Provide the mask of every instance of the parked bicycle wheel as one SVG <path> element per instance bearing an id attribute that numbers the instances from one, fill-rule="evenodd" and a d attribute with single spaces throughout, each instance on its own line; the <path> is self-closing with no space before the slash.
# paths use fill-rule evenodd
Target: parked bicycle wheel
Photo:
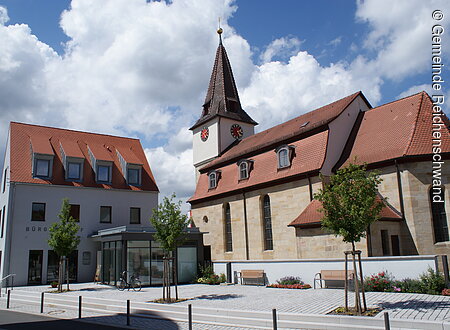
<path id="1" fill-rule="evenodd" d="M 117 284 L 116 286 L 118 290 L 123 291 L 127 286 L 127 284 L 125 280 L 121 279 Z"/>
<path id="2" fill-rule="evenodd" d="M 141 289 L 141 282 L 138 280 L 133 280 L 131 284 L 132 287 L 134 291 L 140 291 Z"/>

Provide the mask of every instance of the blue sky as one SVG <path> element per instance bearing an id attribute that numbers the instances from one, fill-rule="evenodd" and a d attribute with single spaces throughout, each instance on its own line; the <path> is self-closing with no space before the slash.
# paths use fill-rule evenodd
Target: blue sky
<path id="1" fill-rule="evenodd" d="M 231 61 L 244 109 L 259 123 L 259 131 L 350 94 L 360 89 L 374 106 L 423 90 L 430 91 L 431 49 L 431 12 L 440 8 L 446 16 L 442 22 L 449 32 L 450 4 L 444 0 L 396 0 L 334 1 L 330 0 L 306 1 L 285 0 L 280 2 L 249 0 L 176 0 L 169 2 L 148 2 L 141 0 L 111 0 L 107 2 L 82 0 L 0 0 L 0 121 L 3 142 L 10 120 L 127 136 L 140 137 L 163 195 L 176 191 L 179 196 L 185 198 L 192 194 L 194 187 L 190 125 L 198 118 L 206 91 L 218 41 L 215 31 L 219 15 L 224 29 L 224 43 Z M 444 63 L 450 52 L 450 42 L 446 34 L 443 43 Z M 443 76 L 449 77 L 448 65 Z"/>

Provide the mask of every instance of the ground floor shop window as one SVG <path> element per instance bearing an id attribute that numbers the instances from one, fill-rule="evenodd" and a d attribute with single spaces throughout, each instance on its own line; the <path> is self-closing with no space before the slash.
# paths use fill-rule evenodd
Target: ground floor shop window
<path id="1" fill-rule="evenodd" d="M 127 270 L 128 281 L 132 275 L 137 276 L 143 285 L 161 285 L 163 276 L 163 264 L 164 252 L 159 243 L 154 241 L 142 240 L 132 240 L 128 241 L 121 241 L 103 242 L 102 267 L 103 282 L 111 285 L 115 285 L 121 276 L 122 272 Z M 178 274 L 178 282 L 189 282 L 196 278 L 197 272 L 197 246 L 184 246 L 177 249 L 178 260 L 177 264 Z M 172 268 L 172 260 L 170 265 Z"/>
<path id="2" fill-rule="evenodd" d="M 102 278 L 104 283 L 114 285 L 120 279 L 123 268 L 122 262 L 123 258 L 123 246 L 122 241 L 114 241 L 110 242 L 103 242 L 103 269 Z"/>
<path id="3" fill-rule="evenodd" d="M 188 282 L 195 278 L 197 274 L 197 247 L 179 247 L 177 250 L 177 264 L 178 278 L 178 282 L 182 283 L 184 282 Z"/>
<path id="4" fill-rule="evenodd" d="M 59 257 L 54 250 L 48 250 L 47 273 L 47 283 L 50 283 L 54 281 L 58 281 L 59 265 Z M 77 282 L 78 264 L 78 251 L 74 250 L 68 257 L 69 271 L 69 278 L 70 282 Z M 66 278 L 63 279 L 66 281 Z"/>
<path id="5" fill-rule="evenodd" d="M 29 285 L 36 284 L 42 284 L 42 270 L 43 254 L 43 250 L 30 250 L 29 253 L 29 257 L 28 278 L 28 283 Z"/>

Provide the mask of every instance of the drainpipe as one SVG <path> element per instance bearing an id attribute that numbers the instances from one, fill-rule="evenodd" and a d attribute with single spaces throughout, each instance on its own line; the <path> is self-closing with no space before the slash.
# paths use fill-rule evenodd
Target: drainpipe
<path id="1" fill-rule="evenodd" d="M 400 209 L 402 217 L 402 220 L 405 220 L 404 208 L 403 193 L 402 186 L 401 175 L 398 163 L 397 164 L 397 160 L 395 160 L 395 164 L 397 177 L 397 180 L 399 195 Z"/>
<path id="2" fill-rule="evenodd" d="M 249 248 L 248 235 L 248 231 L 247 214 L 246 199 L 245 192 L 242 193 L 243 197 L 244 215 L 245 242 L 246 256 L 246 260 L 249 260 Z"/>

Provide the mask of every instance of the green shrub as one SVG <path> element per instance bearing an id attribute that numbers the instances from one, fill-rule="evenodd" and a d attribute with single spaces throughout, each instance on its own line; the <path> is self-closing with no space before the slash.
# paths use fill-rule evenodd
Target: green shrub
<path id="1" fill-rule="evenodd" d="M 201 276 L 197 279 L 197 283 L 215 285 L 213 284 L 218 284 L 226 282 L 226 278 L 225 274 L 216 275 L 214 272 L 213 267 L 212 265 L 207 265 L 205 266 L 199 265 L 200 271 Z"/>
<path id="2" fill-rule="evenodd" d="M 434 271 L 433 269 L 429 268 L 428 269 L 427 273 L 420 275 L 420 279 L 422 283 L 422 292 L 419 293 L 421 293 L 437 295 L 441 294 L 443 290 L 446 286 L 445 283 L 445 279 L 443 275 L 438 271 Z"/>
<path id="3" fill-rule="evenodd" d="M 402 292 L 407 293 L 421 293 L 422 291 L 422 285 L 423 287 L 421 280 L 417 279 L 412 279 L 406 278 L 406 279 L 395 281 L 393 285 L 401 290 L 398 291 Z"/>

